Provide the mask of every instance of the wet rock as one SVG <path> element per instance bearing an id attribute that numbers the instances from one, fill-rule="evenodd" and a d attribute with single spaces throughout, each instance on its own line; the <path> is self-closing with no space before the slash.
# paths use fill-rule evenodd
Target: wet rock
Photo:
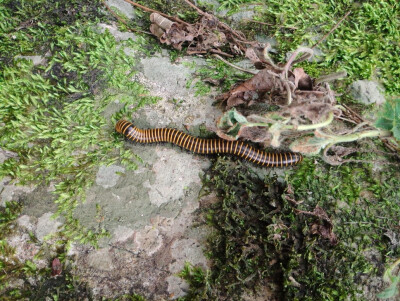
<path id="1" fill-rule="evenodd" d="M 186 89 L 186 83 L 190 78 L 191 70 L 187 67 L 182 64 L 175 64 L 171 63 L 170 58 L 162 56 L 163 57 L 151 57 L 142 59 L 140 63 L 142 64 L 143 68 L 143 73 L 146 79 L 158 85 L 159 88 L 162 88 L 163 92 L 167 94 L 165 97 L 171 97 L 180 98 L 186 97 L 190 94 L 190 90 Z"/>
<path id="2" fill-rule="evenodd" d="M 14 181 L 12 183 L 10 177 L 4 177 L 4 178 L 0 180 L 0 206 L 5 206 L 6 202 L 9 202 L 13 200 L 18 201 L 22 195 L 29 193 L 30 193 L 35 189 L 33 185 L 27 186 L 17 185 L 18 183 Z"/>
<path id="3" fill-rule="evenodd" d="M 56 233 L 62 224 L 60 220 L 60 218 L 55 218 L 57 219 L 52 218 L 53 214 L 52 212 L 47 212 L 42 215 L 38 220 L 37 227 L 36 225 L 35 234 L 36 238 L 40 240 L 40 241 L 44 241 L 45 236 Z"/>
<path id="4" fill-rule="evenodd" d="M 350 85 L 350 95 L 356 100 L 360 103 L 367 105 L 374 104 L 374 103 L 378 105 L 382 104 L 385 100 L 384 92 L 383 88 L 373 81 L 365 80 L 358 80 Z"/>
<path id="5" fill-rule="evenodd" d="M 118 30 L 115 26 L 107 25 L 109 24 L 100 23 L 97 25 L 101 33 L 102 33 L 106 30 L 107 30 L 115 37 L 116 41 L 121 41 L 130 39 L 135 40 L 136 40 L 136 35 L 130 32 L 122 32 Z"/>
<path id="6" fill-rule="evenodd" d="M 163 148 L 165 149 L 156 149 L 156 152 L 160 159 L 154 163 L 153 168 L 155 175 L 154 183 L 151 184 L 150 181 L 146 181 L 143 185 L 149 189 L 149 197 L 150 201 L 153 205 L 160 206 L 163 204 L 172 200 L 182 198 L 184 195 L 185 191 L 193 181 L 198 182 L 200 181 L 199 174 L 201 171 L 199 164 L 196 164 L 196 160 L 194 159 L 192 154 L 177 152 L 175 150 Z"/>
<path id="7" fill-rule="evenodd" d="M 163 238 L 160 234 L 158 229 L 151 226 L 147 226 L 142 230 L 136 232 L 134 238 L 134 246 L 133 250 L 135 253 L 144 252 L 147 256 L 151 256 L 161 249 L 163 242 Z"/>
<path id="8" fill-rule="evenodd" d="M 91 253 L 88 258 L 88 263 L 90 267 L 95 268 L 99 270 L 105 271 L 109 271 L 114 269 L 113 260 L 112 256 L 110 254 L 110 248 L 102 248 Z"/>
<path id="9" fill-rule="evenodd" d="M 38 55 L 27 56 L 23 56 L 19 55 L 14 58 L 16 59 L 24 59 L 31 60 L 34 66 L 35 65 L 42 65 L 46 63 L 46 58 L 43 57 Z"/>
<path id="10" fill-rule="evenodd" d="M 131 19 L 135 18 L 134 9 L 134 8 L 132 5 L 127 2 L 123 0 L 105 0 L 106 4 L 110 7 L 114 7 L 118 9 L 118 11 L 125 15 L 127 18 Z"/>
<path id="11" fill-rule="evenodd" d="M 120 242 L 118 243 L 124 242 L 133 236 L 135 232 L 133 229 L 120 225 L 114 230 L 114 232 L 112 242 L 114 243 L 116 242 Z"/>
<path id="12" fill-rule="evenodd" d="M 102 165 L 99 169 L 96 176 L 96 184 L 103 187 L 104 188 L 109 188 L 115 186 L 120 176 L 117 174 L 125 172 L 125 168 L 116 165 L 106 166 Z"/>

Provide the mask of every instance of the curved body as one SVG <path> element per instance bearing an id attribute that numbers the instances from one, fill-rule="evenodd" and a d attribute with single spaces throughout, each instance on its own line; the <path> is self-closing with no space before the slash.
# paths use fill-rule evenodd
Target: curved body
<path id="1" fill-rule="evenodd" d="M 303 158 L 301 154 L 288 152 L 280 153 L 271 153 L 256 149 L 246 143 L 238 141 L 231 141 L 220 139 L 202 139 L 191 136 L 176 129 L 164 128 L 148 129 L 144 130 L 136 127 L 130 122 L 123 120 L 119 120 L 115 127 L 116 131 L 124 135 L 127 139 L 141 143 L 167 142 L 172 143 L 195 153 L 204 154 L 232 154 L 259 165 L 264 166 L 281 167 L 294 165 L 302 161 Z"/>

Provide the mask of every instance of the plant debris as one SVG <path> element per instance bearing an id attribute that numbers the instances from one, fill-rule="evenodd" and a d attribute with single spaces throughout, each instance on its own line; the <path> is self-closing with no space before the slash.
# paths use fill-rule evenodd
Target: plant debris
<path id="1" fill-rule="evenodd" d="M 160 42 L 171 46 L 178 50 L 182 50 L 182 45 L 187 42 L 186 54 L 205 54 L 209 52 L 231 57 L 235 55 L 243 54 L 245 48 L 244 44 L 234 37 L 231 29 L 221 25 L 222 24 L 216 17 L 210 14 L 203 14 L 195 24 L 189 24 L 177 21 L 173 21 L 157 13 L 153 13 L 149 16 L 152 23 L 150 27 L 150 31 L 159 38 Z M 229 53 L 223 51 L 222 48 L 229 48 Z"/>
<path id="2" fill-rule="evenodd" d="M 337 236 L 333 233 L 333 224 L 327 214 L 321 207 L 317 206 L 316 206 L 314 210 L 312 212 L 299 210 L 296 210 L 297 213 L 300 214 L 308 215 L 316 217 L 318 220 L 313 223 L 310 227 L 311 233 L 315 235 L 318 235 L 324 238 L 329 240 L 332 245 L 336 245 L 338 242 Z"/>

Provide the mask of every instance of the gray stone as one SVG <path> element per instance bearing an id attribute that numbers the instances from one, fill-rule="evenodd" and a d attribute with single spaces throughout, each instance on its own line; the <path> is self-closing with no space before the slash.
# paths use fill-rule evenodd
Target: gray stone
<path id="1" fill-rule="evenodd" d="M 367 105 L 374 104 L 380 105 L 385 102 L 384 92 L 383 88 L 373 81 L 365 80 L 358 80 L 350 85 L 350 95 L 356 100 L 360 103 Z"/>
<path id="2" fill-rule="evenodd" d="M 46 63 L 46 59 L 43 57 L 38 55 L 28 56 L 17 55 L 15 58 L 16 59 L 25 59 L 30 60 L 32 61 L 34 65 L 41 65 Z"/>
<path id="3" fill-rule="evenodd" d="M 123 14 L 128 18 L 131 19 L 135 18 L 134 9 L 134 7 L 130 4 L 127 2 L 123 0 L 106 0 L 106 4 L 111 7 L 115 7 L 116 8 Z"/>
<path id="4" fill-rule="evenodd" d="M 10 158 L 16 158 L 18 157 L 17 153 L 13 152 L 0 148 L 0 164 L 4 162 L 6 160 Z"/>
<path id="5" fill-rule="evenodd" d="M 136 35 L 130 32 L 122 32 L 120 31 L 115 27 L 107 24 L 101 23 L 97 25 L 101 33 L 102 33 L 107 30 L 113 35 L 116 40 L 117 41 L 121 41 L 130 39 L 135 40 L 136 40 Z"/>
<path id="6" fill-rule="evenodd" d="M 109 271 L 113 269 L 114 269 L 113 261 L 112 257 L 110 253 L 110 248 L 102 248 L 91 253 L 88 258 L 88 262 L 89 266 L 98 270 L 105 271 Z"/>
<path id="7" fill-rule="evenodd" d="M 133 253 L 143 253 L 149 256 L 153 255 L 162 248 L 164 242 L 159 230 L 152 226 L 145 226 L 144 228 L 136 232 L 134 238 L 134 245 L 132 249 Z"/>
<path id="8" fill-rule="evenodd" d="M 183 197 L 186 190 L 192 182 L 200 182 L 199 175 L 201 171 L 200 165 L 197 164 L 192 154 L 184 153 L 178 153 L 174 150 L 165 148 L 163 149 L 156 148 L 156 152 L 159 157 L 159 160 L 155 161 L 154 165 L 155 175 L 154 183 L 151 184 L 149 180 L 144 183 L 145 188 L 149 189 L 148 193 L 150 201 L 153 205 L 160 206 L 163 204 Z"/>
<path id="9" fill-rule="evenodd" d="M 116 242 L 124 242 L 133 236 L 135 232 L 133 229 L 120 225 L 114 230 L 114 233 L 112 241 L 113 243 Z"/>
<path id="10" fill-rule="evenodd" d="M 104 188 L 109 188 L 115 186 L 120 176 L 116 173 L 119 172 L 125 172 L 125 168 L 118 166 L 114 165 L 108 166 L 101 165 L 99 169 L 96 176 L 96 184 L 103 187 Z"/>
<path id="11" fill-rule="evenodd" d="M 175 297 L 179 297 L 185 295 L 188 290 L 188 285 L 183 280 L 174 275 L 180 272 L 183 268 L 186 262 L 188 262 L 196 266 L 200 266 L 205 269 L 206 269 L 208 265 L 205 257 L 203 253 L 203 246 L 196 240 L 190 238 L 184 239 L 174 242 L 171 248 L 171 252 L 173 259 L 169 266 L 169 270 L 173 274 L 167 278 L 168 286 L 168 292 Z"/>
<path id="12" fill-rule="evenodd" d="M 171 299 L 176 299 L 180 297 L 182 297 L 186 295 L 190 288 L 189 284 L 178 276 L 170 275 L 172 276 L 167 277 L 166 280 L 168 284 L 168 294 L 173 298 Z"/>
<path id="13" fill-rule="evenodd" d="M 173 273 L 177 273 L 183 269 L 185 262 L 189 262 L 194 265 L 199 265 L 206 269 L 207 265 L 207 260 L 203 253 L 203 246 L 200 245 L 198 241 L 190 238 L 184 239 L 174 242 L 171 248 L 171 253 L 174 259 L 169 266 L 169 270 Z"/>
<path id="14" fill-rule="evenodd" d="M 38 220 L 38 221 L 35 232 L 36 238 L 40 240 L 40 241 L 44 241 L 45 236 L 56 233 L 61 225 L 62 225 L 59 218 L 54 219 L 53 217 L 52 219 L 53 213 L 51 212 L 47 212 L 42 215 Z"/>
<path id="15" fill-rule="evenodd" d="M 21 215 L 17 220 L 18 226 L 22 228 L 26 229 L 33 232 L 35 227 L 31 220 L 30 216 L 26 215 Z"/>
<path id="16" fill-rule="evenodd" d="M 27 186 L 17 185 L 17 182 L 12 182 L 10 177 L 5 177 L 0 180 L 0 206 L 5 206 L 6 202 L 14 201 L 18 201 L 19 197 L 24 194 L 32 192 L 34 190 L 34 186 L 33 185 Z"/>
<path id="17" fill-rule="evenodd" d="M 187 97 L 190 91 L 191 90 L 186 89 L 186 84 L 189 79 L 192 72 L 190 69 L 182 64 L 171 64 L 169 57 L 152 57 L 148 58 L 145 58 L 140 61 L 143 66 L 143 73 L 146 78 L 150 81 L 157 84 L 160 87 L 171 97 Z"/>
<path id="18" fill-rule="evenodd" d="M 234 23 L 238 23 L 242 21 L 250 20 L 254 19 L 253 18 L 256 14 L 256 8 L 259 6 L 255 5 L 248 5 L 246 6 L 241 6 L 239 11 L 234 13 L 229 17 Z"/>

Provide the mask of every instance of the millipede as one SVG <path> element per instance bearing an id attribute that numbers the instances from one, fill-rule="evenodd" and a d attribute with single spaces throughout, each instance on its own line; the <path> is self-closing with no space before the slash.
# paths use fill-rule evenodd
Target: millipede
<path id="1" fill-rule="evenodd" d="M 296 165 L 302 161 L 303 157 L 300 153 L 285 152 L 277 153 L 271 153 L 256 149 L 246 143 L 239 141 L 231 141 L 220 139 L 205 139 L 194 137 L 176 129 L 170 128 L 140 129 L 134 126 L 132 123 L 125 120 L 119 120 L 116 124 L 115 128 L 117 132 L 122 134 L 129 140 L 141 143 L 147 143 L 166 142 L 174 144 L 192 152 L 200 154 L 232 154 L 259 165 L 263 166 L 280 167 Z"/>

